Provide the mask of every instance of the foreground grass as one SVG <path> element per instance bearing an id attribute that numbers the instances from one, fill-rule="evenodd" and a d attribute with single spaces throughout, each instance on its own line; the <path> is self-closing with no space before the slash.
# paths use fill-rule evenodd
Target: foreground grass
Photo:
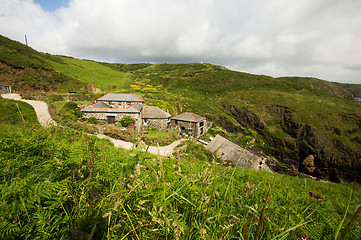
<path id="1" fill-rule="evenodd" d="M 324 183 L 283 175 L 239 169 L 219 164 L 215 158 L 200 145 L 190 142 L 180 147 L 171 158 L 156 157 L 139 151 L 129 152 L 113 148 L 109 142 L 66 128 L 41 129 L 36 127 L 7 131 L 3 124 L 0 130 L 0 170 L 0 237 L 11 239 L 80 239 L 235 239 L 298 239 L 302 236 L 308 236 L 312 239 L 332 239 L 349 203 L 349 210 L 346 216 L 346 224 L 361 201 L 360 185 L 349 183 L 342 184 Z M 354 239 L 361 235 L 361 227 L 358 221 L 347 239 Z M 309 196 L 310 191 L 323 195 L 326 199 L 318 200 Z"/>

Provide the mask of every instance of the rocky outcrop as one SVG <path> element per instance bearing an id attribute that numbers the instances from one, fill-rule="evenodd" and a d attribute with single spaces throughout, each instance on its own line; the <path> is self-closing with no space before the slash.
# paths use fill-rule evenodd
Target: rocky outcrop
<path id="1" fill-rule="evenodd" d="M 269 145 L 265 151 L 272 154 L 281 161 L 273 163 L 273 170 L 284 173 L 291 173 L 293 165 L 300 173 L 306 173 L 305 166 L 302 163 L 308 155 L 314 155 L 313 161 L 315 166 L 314 171 L 307 173 L 308 174 L 318 178 L 335 182 L 350 181 L 354 181 L 361 182 L 361 150 L 346 144 L 339 140 L 331 139 L 327 133 L 309 124 L 297 122 L 294 118 L 292 110 L 282 106 L 266 105 L 262 106 L 263 110 L 268 114 L 273 116 L 273 122 L 279 126 L 283 132 L 287 134 L 287 137 L 279 137 L 275 136 L 269 131 L 266 123 L 255 113 L 246 107 L 240 107 L 233 105 L 224 105 L 225 110 L 238 122 L 235 123 L 225 118 L 220 118 L 215 121 L 228 131 L 235 133 L 241 131 L 242 127 L 251 128 L 257 131 Z M 327 130 L 338 135 L 344 134 L 341 130 L 336 128 Z M 358 128 L 361 128 L 361 118 L 356 121 L 359 125 Z M 359 116 L 355 115 L 350 117 L 359 118 Z"/>

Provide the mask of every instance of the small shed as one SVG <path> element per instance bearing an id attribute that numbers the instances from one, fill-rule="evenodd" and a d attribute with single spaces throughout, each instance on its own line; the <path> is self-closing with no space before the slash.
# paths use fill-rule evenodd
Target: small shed
<path id="1" fill-rule="evenodd" d="M 6 85 L 0 84 L 0 94 L 12 93 L 11 88 L 11 86 L 10 85 Z"/>
<path id="2" fill-rule="evenodd" d="M 246 149 L 220 135 L 216 135 L 216 136 L 206 147 L 210 151 L 219 156 L 222 161 L 231 162 L 235 165 L 239 167 L 257 170 L 262 170 L 271 171 L 269 167 L 266 164 L 266 159 L 258 156 Z"/>
<path id="3" fill-rule="evenodd" d="M 151 127 L 156 129 L 159 131 L 165 131 L 168 129 L 168 125 L 171 115 L 167 112 L 166 112 L 155 106 L 144 106 L 143 109 L 141 116 L 143 122 L 143 126 L 144 128 Z"/>
<path id="4" fill-rule="evenodd" d="M 212 124 L 206 120 L 206 118 L 197 114 L 189 112 L 185 112 L 171 118 L 170 121 L 170 128 L 172 131 L 178 128 L 179 129 L 181 134 L 185 133 L 186 134 L 190 135 L 197 138 L 204 134 L 209 128 Z"/>

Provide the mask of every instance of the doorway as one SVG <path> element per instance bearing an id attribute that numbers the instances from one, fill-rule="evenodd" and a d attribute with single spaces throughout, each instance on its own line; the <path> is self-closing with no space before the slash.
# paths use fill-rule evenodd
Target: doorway
<path id="1" fill-rule="evenodd" d="M 107 116 L 107 123 L 110 124 L 115 124 L 115 116 Z"/>

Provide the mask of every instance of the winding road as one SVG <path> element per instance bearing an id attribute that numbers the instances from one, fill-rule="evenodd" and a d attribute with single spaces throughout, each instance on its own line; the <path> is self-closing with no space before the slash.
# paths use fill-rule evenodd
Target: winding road
<path id="1" fill-rule="evenodd" d="M 48 106 L 45 102 L 41 101 L 29 100 L 22 99 L 20 95 L 12 93 L 13 94 L 1 94 L 2 98 L 6 99 L 10 99 L 25 102 L 31 105 L 34 109 L 36 113 L 39 123 L 44 127 L 52 126 L 56 126 L 57 124 L 51 117 L 51 116 L 48 110 Z"/>
<path id="2" fill-rule="evenodd" d="M 45 102 L 41 101 L 29 100 L 22 99 L 20 95 L 12 93 L 13 94 L 0 94 L 5 99 L 9 99 L 26 102 L 31 105 L 34 109 L 36 113 L 39 122 L 43 127 L 56 126 L 57 124 L 51 117 L 48 110 L 48 106 Z M 171 155 L 175 147 L 186 139 L 181 139 L 176 141 L 169 145 L 160 147 L 150 146 L 146 146 L 142 147 L 141 151 L 147 151 L 151 153 L 156 155 L 169 156 Z M 101 139 L 109 139 L 114 145 L 114 147 L 119 148 L 119 147 L 125 149 L 130 150 L 134 148 L 133 143 L 115 139 L 102 134 L 98 134 L 97 137 Z"/>

